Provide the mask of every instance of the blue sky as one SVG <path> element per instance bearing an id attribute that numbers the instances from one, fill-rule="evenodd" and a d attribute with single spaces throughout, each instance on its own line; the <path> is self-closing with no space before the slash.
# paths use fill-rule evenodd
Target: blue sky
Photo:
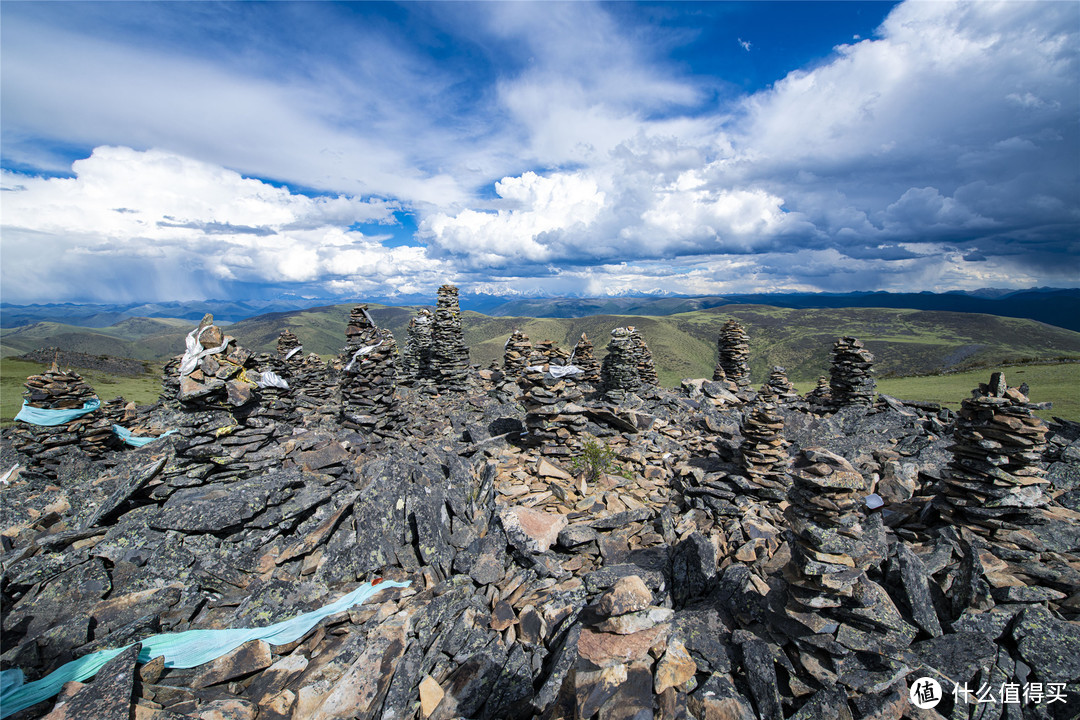
<path id="1" fill-rule="evenodd" d="M 1080 285 L 1080 6 L 1073 2 L 456 3 L 5 3 L 0 4 L 0 294 L 5 302 L 132 301 L 227 297 L 237 291 L 352 297 L 431 293 L 444 281 L 478 292 L 602 295 L 638 291 L 700 294 L 779 291 L 930 290 Z"/>

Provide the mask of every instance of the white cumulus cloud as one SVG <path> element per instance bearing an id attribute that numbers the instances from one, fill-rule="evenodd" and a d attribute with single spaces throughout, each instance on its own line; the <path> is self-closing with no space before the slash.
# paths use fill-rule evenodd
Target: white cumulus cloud
<path id="1" fill-rule="evenodd" d="M 395 223 L 392 203 L 348 197 L 307 197 L 214 165 L 159 150 L 141 152 L 121 147 L 103 147 L 73 165 L 74 178 L 46 178 L 3 172 L 3 280 L 6 293 L 29 300 L 44 301 L 92 292 L 109 299 L 172 299 L 197 297 L 230 281 L 260 284 L 290 284 L 334 279 L 390 288 L 415 281 L 418 275 L 438 275 L 440 264 L 418 247 L 384 247 L 380 242 L 390 236 L 369 236 L 347 229 L 354 223 Z"/>

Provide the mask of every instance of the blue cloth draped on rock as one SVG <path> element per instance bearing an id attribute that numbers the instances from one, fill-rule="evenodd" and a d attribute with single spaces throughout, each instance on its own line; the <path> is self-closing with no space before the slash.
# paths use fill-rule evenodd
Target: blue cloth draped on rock
<path id="1" fill-rule="evenodd" d="M 29 406 L 25 400 L 21 409 L 14 419 L 40 426 L 54 426 L 63 424 L 96 410 L 100 407 L 100 400 L 95 397 L 84 404 L 82 408 L 68 409 L 55 409 L 37 408 Z"/>
<path id="2" fill-rule="evenodd" d="M 135 436 L 128 430 L 119 425 L 113 424 L 112 429 L 113 433 L 119 437 L 124 442 L 129 445 L 136 447 L 142 447 L 160 437 L 164 437 L 178 431 L 174 430 L 169 430 L 159 436 Z"/>
<path id="3" fill-rule="evenodd" d="M 317 610 L 262 628 L 222 629 L 200 629 L 151 636 L 143 640 L 137 661 L 144 663 L 163 655 L 166 668 L 191 668 L 212 661 L 253 640 L 263 640 L 272 645 L 285 645 L 301 638 L 323 619 L 362 603 L 383 589 L 409 587 L 407 582 L 382 581 L 377 584 L 366 583 L 334 602 Z M 120 648 L 100 651 L 86 655 L 62 666 L 42 679 L 24 684 L 22 670 L 12 669 L 0 672 L 0 719 L 57 695 L 67 681 L 83 681 L 93 676 L 110 660 L 132 645 Z"/>

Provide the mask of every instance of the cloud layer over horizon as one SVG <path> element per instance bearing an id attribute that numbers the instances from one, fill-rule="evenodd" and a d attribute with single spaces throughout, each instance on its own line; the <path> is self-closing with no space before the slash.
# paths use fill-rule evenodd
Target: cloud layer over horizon
<path id="1" fill-rule="evenodd" d="M 84 5 L 63 16 L 47 5 L 3 4 L 2 11 L 2 291 L 5 302 L 126 301 L 213 298 L 235 287 L 347 296 L 429 293 L 448 280 L 467 290 L 589 295 L 657 291 L 693 294 L 777 291 L 931 290 L 1080 285 L 1080 27 L 1071 3 L 906 2 L 846 42 L 828 45 L 771 79 L 746 84 L 708 67 L 708 39 L 684 13 L 704 8 L 717 28 L 740 7 L 661 5 L 672 17 L 646 17 L 646 6 L 510 3 L 382 6 L 377 17 L 348 18 L 349 5 Z M 731 56 L 770 52 L 769 38 L 732 28 Z"/>

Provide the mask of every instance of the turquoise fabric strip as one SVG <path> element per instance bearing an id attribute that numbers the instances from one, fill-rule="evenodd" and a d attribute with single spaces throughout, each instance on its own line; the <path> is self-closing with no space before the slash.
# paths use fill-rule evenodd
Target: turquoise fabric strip
<path id="1" fill-rule="evenodd" d="M 362 603 L 383 589 L 409 587 L 407 582 L 384 581 L 376 585 L 366 583 L 334 602 L 317 610 L 262 628 L 207 630 L 193 630 L 177 633 L 155 635 L 143 640 L 138 660 L 144 663 L 164 655 L 166 668 L 191 668 L 214 660 L 252 640 L 263 640 L 272 645 L 284 645 L 298 640 L 325 618 Z M 65 664 L 42 679 L 23 684 L 21 670 L 10 670 L 0 674 L 0 718 L 4 718 L 56 695 L 67 681 L 85 681 L 96 674 L 106 663 L 128 647 L 99 651 Z"/>
<path id="2" fill-rule="evenodd" d="M 160 437 L 164 437 L 178 431 L 170 429 L 158 437 L 135 436 L 128 430 L 119 425 L 115 424 L 111 426 L 113 433 L 119 437 L 124 443 L 136 447 L 142 447 Z"/>
<path id="3" fill-rule="evenodd" d="M 87 401 L 82 408 L 70 409 L 53 409 L 35 408 L 28 405 L 25 400 L 21 409 L 14 419 L 40 426 L 54 426 L 63 424 L 96 410 L 100 407 L 100 400 L 96 397 L 91 400 Z"/>

